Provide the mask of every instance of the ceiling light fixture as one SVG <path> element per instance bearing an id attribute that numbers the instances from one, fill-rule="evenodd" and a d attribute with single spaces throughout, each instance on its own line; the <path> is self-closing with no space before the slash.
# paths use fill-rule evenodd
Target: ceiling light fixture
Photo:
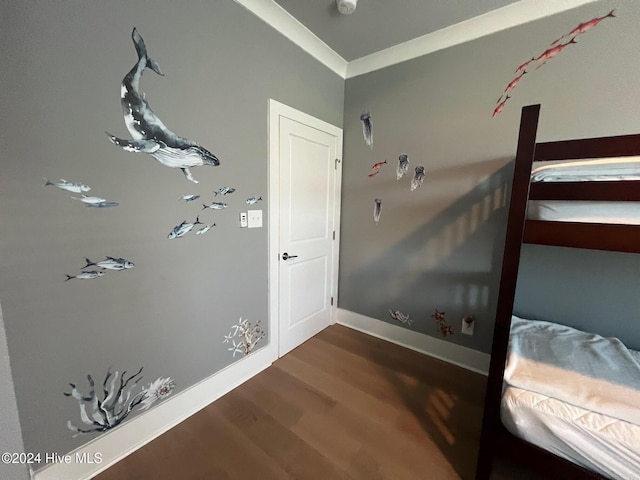
<path id="1" fill-rule="evenodd" d="M 342 14 L 347 15 L 353 13 L 353 12 L 356 8 L 357 4 L 357 0 L 336 0 L 337 6 L 338 11 Z"/>

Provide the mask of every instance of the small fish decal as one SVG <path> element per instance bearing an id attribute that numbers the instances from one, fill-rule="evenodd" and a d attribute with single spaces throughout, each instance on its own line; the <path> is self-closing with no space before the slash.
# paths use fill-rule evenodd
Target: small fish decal
<path id="1" fill-rule="evenodd" d="M 235 192 L 235 188 L 231 187 L 223 187 L 218 190 L 219 191 L 214 191 L 214 195 L 216 196 L 220 195 L 219 194 L 224 196 L 225 195 Z"/>
<path id="2" fill-rule="evenodd" d="M 81 201 L 88 204 L 94 204 L 103 203 L 107 201 L 106 199 L 98 197 L 82 195 L 82 197 L 71 197 L 72 199 Z"/>
<path id="3" fill-rule="evenodd" d="M 608 14 L 601 17 L 596 17 L 586 22 L 580 24 L 575 28 L 567 34 L 563 35 L 550 44 L 554 45 L 559 42 L 563 39 L 567 37 L 574 37 L 583 33 L 596 26 L 603 20 L 607 18 L 613 18 L 617 17 L 614 14 L 615 8 L 608 13 Z"/>
<path id="4" fill-rule="evenodd" d="M 202 235 L 209 231 L 212 227 L 216 226 L 215 222 L 214 224 L 210 224 L 206 225 L 198 230 L 196 233 L 198 235 Z"/>
<path id="5" fill-rule="evenodd" d="M 382 204 L 382 200 L 378 198 L 377 197 L 374 201 L 374 212 L 373 217 L 376 224 L 379 222 L 381 213 Z"/>
<path id="6" fill-rule="evenodd" d="M 398 310 L 388 310 L 389 314 L 390 314 L 391 318 L 401 323 L 401 324 L 405 324 L 410 327 L 413 321 L 409 319 L 409 316 L 404 314 Z"/>
<path id="7" fill-rule="evenodd" d="M 46 178 L 44 178 L 45 182 L 43 186 L 53 185 L 61 189 L 74 193 L 83 193 L 87 192 L 92 189 L 85 184 L 79 183 L 75 183 L 62 179 L 57 183 L 52 182 Z"/>
<path id="8" fill-rule="evenodd" d="M 408 170 L 409 162 L 408 157 L 406 154 L 402 154 L 399 156 L 399 160 L 397 168 L 397 180 L 401 179 L 406 173 Z"/>
<path id="9" fill-rule="evenodd" d="M 193 201 L 201 197 L 199 196 L 201 195 L 191 194 L 181 195 L 181 199 L 187 202 Z"/>
<path id="10" fill-rule="evenodd" d="M 104 276 L 105 274 L 104 272 L 94 271 L 86 271 L 74 276 L 68 275 L 66 275 L 66 281 L 73 279 L 92 279 Z"/>
<path id="11" fill-rule="evenodd" d="M 524 70 L 531 62 L 535 61 L 535 59 L 533 56 L 531 59 L 518 66 L 514 73 L 518 73 Z"/>
<path id="12" fill-rule="evenodd" d="M 201 209 L 206 209 L 208 208 L 218 210 L 223 209 L 228 207 L 228 204 L 220 202 L 213 202 L 209 205 L 203 204 L 203 208 Z"/>
<path id="13" fill-rule="evenodd" d="M 508 92 L 514 88 L 519 82 L 522 78 L 527 72 L 525 69 L 521 74 L 512 80 L 506 87 L 503 93 L 504 94 Z"/>
<path id="14" fill-rule="evenodd" d="M 371 168 L 374 170 L 378 170 L 379 169 L 384 165 L 388 163 L 387 160 L 383 160 L 385 161 L 375 163 Z"/>
<path id="15" fill-rule="evenodd" d="M 182 237 L 192 229 L 198 224 L 203 224 L 199 220 L 199 216 L 194 223 L 189 223 L 185 220 L 180 224 L 174 227 L 172 231 L 168 235 L 168 239 L 173 239 Z"/>
<path id="16" fill-rule="evenodd" d="M 370 113 L 367 110 L 360 115 L 360 119 L 362 123 L 363 133 L 364 139 L 366 144 L 373 150 L 373 135 L 371 117 Z"/>
<path id="17" fill-rule="evenodd" d="M 503 109 L 506 103 L 511 97 L 508 94 L 503 101 L 498 104 L 494 111 L 492 115 L 492 119 L 493 118 L 499 114 Z"/>
<path id="18" fill-rule="evenodd" d="M 425 171 L 423 166 L 420 165 L 415 167 L 414 175 L 412 179 L 411 184 L 410 191 L 413 191 L 422 185 L 424 177 L 425 177 Z"/>
<path id="19" fill-rule="evenodd" d="M 381 171 L 379 170 L 375 170 L 375 171 L 369 174 L 368 173 L 368 177 L 374 177 Z"/>
<path id="20" fill-rule="evenodd" d="M 87 268 L 91 266 L 95 266 L 99 267 L 103 269 L 114 270 L 120 271 L 121 270 L 133 268 L 136 265 L 132 262 L 123 258 L 118 258 L 106 256 L 104 261 L 96 262 L 92 262 L 90 259 L 85 257 L 86 265 L 82 268 Z"/>
<path id="21" fill-rule="evenodd" d="M 249 198 L 246 200 L 246 204 L 251 205 L 253 205 L 262 200 L 262 196 L 258 197 L 254 196 L 254 197 Z"/>
<path id="22" fill-rule="evenodd" d="M 192 175 L 189 167 L 206 166 L 216 166 L 220 164 L 219 159 L 205 148 L 193 141 L 177 135 L 166 127 L 160 119 L 153 111 L 144 94 L 140 90 L 140 81 L 144 72 L 147 68 L 161 76 L 165 76 L 157 62 L 149 57 L 145 42 L 135 27 L 131 35 L 138 58 L 137 62 L 124 77 L 121 83 L 121 104 L 127 129 L 133 140 L 120 138 L 105 132 L 111 142 L 128 152 L 148 154 L 164 166 L 181 169 L 186 179 L 194 183 L 199 183 Z"/>
<path id="23" fill-rule="evenodd" d="M 108 201 L 103 201 L 105 202 L 93 203 L 89 203 L 85 206 L 90 207 L 106 208 L 111 207 L 116 207 L 120 204 L 118 202 Z"/>
<path id="24" fill-rule="evenodd" d="M 540 68 L 550 59 L 554 57 L 558 54 L 565 48 L 569 45 L 577 43 L 573 37 L 568 43 L 562 44 L 557 45 L 548 49 L 535 59 L 537 61 L 541 61 L 542 63 L 536 67 L 536 70 Z"/>

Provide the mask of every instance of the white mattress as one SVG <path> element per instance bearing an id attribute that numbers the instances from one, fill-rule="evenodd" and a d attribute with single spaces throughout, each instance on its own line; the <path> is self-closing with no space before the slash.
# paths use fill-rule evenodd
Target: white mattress
<path id="1" fill-rule="evenodd" d="M 612 478 L 619 479 L 640 479 L 640 353 L 627 349 L 619 340 L 579 331 L 569 327 L 543 321 L 523 320 L 513 315 L 507 362 L 504 377 L 504 393 L 501 406 L 501 417 L 506 428 L 514 434 L 562 457 Z"/>
<path id="2" fill-rule="evenodd" d="M 531 180 L 537 182 L 553 182 L 564 181 L 569 182 L 594 181 L 640 180 L 640 157 L 619 157 L 605 159 L 575 160 L 544 162 L 533 162 Z M 555 200 L 543 201 L 529 201 L 527 217 L 533 220 L 596 223 L 615 223 L 640 225 L 640 204 L 636 202 L 601 202 L 579 201 L 559 201 Z"/>
<path id="3" fill-rule="evenodd" d="M 511 433 L 568 460 L 613 479 L 635 480 L 640 477 L 640 426 L 587 410 L 532 391 L 507 386 L 504 392 L 501 409 L 502 422 Z"/>

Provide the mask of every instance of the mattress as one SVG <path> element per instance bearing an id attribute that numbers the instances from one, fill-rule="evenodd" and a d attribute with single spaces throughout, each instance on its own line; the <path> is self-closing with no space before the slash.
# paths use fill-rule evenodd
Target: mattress
<path id="1" fill-rule="evenodd" d="M 596 223 L 612 223 L 640 225 L 640 205 L 636 202 L 623 202 L 536 200 L 529 202 L 527 217 L 532 220 Z M 548 162 L 533 162 L 531 178 L 533 182 L 563 182 L 640 180 L 640 157 L 617 157 L 604 159 L 556 161 Z"/>
<path id="2" fill-rule="evenodd" d="M 626 348 L 618 339 L 604 337 L 549 322 L 522 319 L 513 316 L 501 406 L 501 417 L 504 425 L 513 434 L 568 460 L 615 479 L 638 479 L 640 470 L 640 353 Z"/>
<path id="3" fill-rule="evenodd" d="M 507 386 L 504 392 L 501 408 L 502 422 L 511 433 L 572 462 L 616 480 L 636 480 L 640 474 L 640 427 L 634 424 L 594 412 L 532 391 Z"/>

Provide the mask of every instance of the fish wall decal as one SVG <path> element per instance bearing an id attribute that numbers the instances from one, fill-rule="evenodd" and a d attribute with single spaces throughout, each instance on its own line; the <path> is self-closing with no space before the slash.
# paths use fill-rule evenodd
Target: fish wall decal
<path id="1" fill-rule="evenodd" d="M 123 77 L 121 88 L 121 102 L 126 126 L 133 140 L 121 139 L 107 132 L 106 133 L 111 142 L 128 152 L 149 154 L 163 165 L 172 168 L 180 168 L 184 174 L 186 179 L 198 184 L 188 168 L 199 166 L 216 166 L 220 164 L 219 159 L 209 151 L 195 142 L 177 135 L 167 128 L 152 110 L 144 95 L 140 90 L 140 80 L 145 69 L 149 68 L 160 76 L 164 75 L 157 63 L 148 56 L 144 41 L 135 27 L 132 32 L 132 39 L 138 56 L 138 60 L 131 70 Z"/>
<path id="2" fill-rule="evenodd" d="M 410 191 L 413 191 L 422 185 L 424 177 L 425 177 L 425 170 L 423 166 L 420 165 L 415 167 L 414 175 L 412 179 L 411 184 Z"/>
<path id="3" fill-rule="evenodd" d="M 397 180 L 399 180 L 405 175 L 408 170 L 409 163 L 408 156 L 405 154 L 400 154 L 399 159 L 396 174 L 397 172 Z"/>

